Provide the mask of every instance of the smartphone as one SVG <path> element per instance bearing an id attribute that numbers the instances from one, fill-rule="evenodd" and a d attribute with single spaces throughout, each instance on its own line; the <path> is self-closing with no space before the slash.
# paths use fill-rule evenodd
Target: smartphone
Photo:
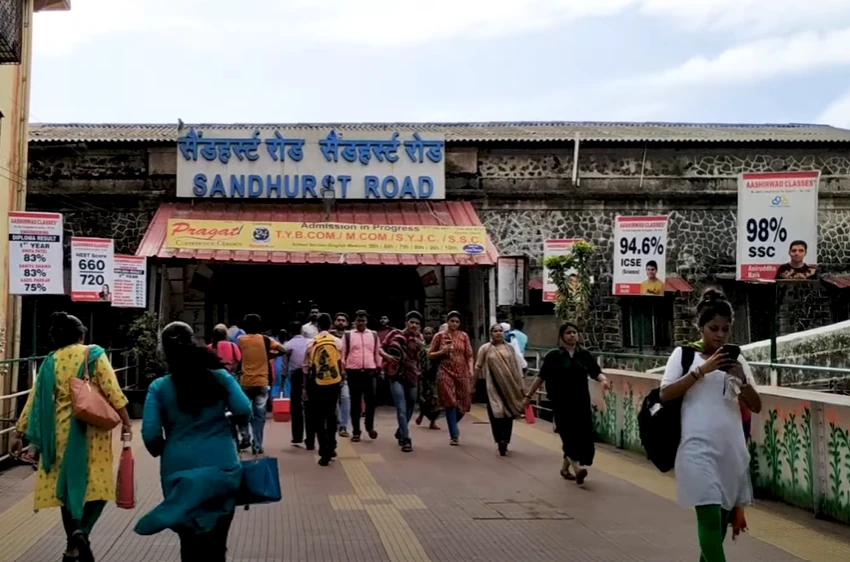
<path id="1" fill-rule="evenodd" d="M 737 361 L 740 354 L 740 347 L 736 345 L 730 344 L 724 344 L 721 349 L 722 352 L 726 354 L 729 360 L 733 361 Z M 728 369 L 721 369 L 725 372 L 728 372 Z"/>

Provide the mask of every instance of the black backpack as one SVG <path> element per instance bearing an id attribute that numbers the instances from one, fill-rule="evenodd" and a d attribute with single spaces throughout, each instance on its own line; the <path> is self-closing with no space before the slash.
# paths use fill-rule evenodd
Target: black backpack
<path id="1" fill-rule="evenodd" d="M 660 387 L 651 391 L 643 401 L 638 417 L 639 432 L 641 443 L 650 461 L 664 474 L 674 468 L 676 455 L 681 438 L 681 414 L 682 398 L 667 402 L 662 402 L 660 398 Z M 695 357 L 695 348 L 688 346 L 683 346 L 681 363 L 684 377 L 689 372 Z"/>

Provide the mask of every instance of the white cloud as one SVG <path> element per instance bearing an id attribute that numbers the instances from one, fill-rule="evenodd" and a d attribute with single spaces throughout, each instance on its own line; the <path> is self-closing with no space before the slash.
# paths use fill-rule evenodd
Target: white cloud
<path id="1" fill-rule="evenodd" d="M 818 117 L 817 122 L 843 128 L 850 128 L 850 90 L 841 97 L 835 100 L 824 109 Z"/>
<path id="2" fill-rule="evenodd" d="M 787 37 L 775 37 L 746 43 L 732 47 L 711 58 L 696 56 L 678 66 L 650 75 L 616 82 L 612 87 L 619 88 L 638 85 L 664 90 L 704 85 L 713 87 L 757 82 L 773 79 L 781 76 L 796 75 L 831 67 L 850 65 L 850 27 L 821 33 L 815 32 L 805 32 Z"/>
<path id="3" fill-rule="evenodd" d="M 431 0 L 424 2 L 389 0 L 253 0 L 248 8 L 236 7 L 231 0 L 74 0 L 71 12 L 43 13 L 36 15 L 35 44 L 37 52 L 56 56 L 71 53 L 80 43 L 101 41 L 108 36 L 120 41 L 126 31 L 145 31 L 152 41 L 165 40 L 212 51 L 241 41 L 248 49 L 300 41 L 315 44 L 328 43 L 427 48 L 426 42 L 453 38 L 506 36 L 553 27 L 585 18 L 614 16 L 635 9 L 646 16 L 673 21 L 677 27 L 695 30 L 738 30 L 751 35 L 801 26 L 850 24 L 850 3 L 846 0 Z"/>

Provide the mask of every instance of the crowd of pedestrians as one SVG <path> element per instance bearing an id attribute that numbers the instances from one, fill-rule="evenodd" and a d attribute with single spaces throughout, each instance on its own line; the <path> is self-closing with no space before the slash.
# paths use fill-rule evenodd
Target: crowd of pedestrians
<path id="1" fill-rule="evenodd" d="M 182 560 L 223 561 L 243 471 L 237 451 L 249 449 L 262 456 L 268 400 L 290 392 L 292 445 L 318 451 L 319 465 L 326 468 L 337 455 L 337 439 L 378 439 L 375 417 L 379 381 L 385 381 L 396 412 L 397 426 L 394 437 L 403 453 L 412 453 L 411 420 L 439 431 L 438 419 L 444 415 L 451 447 L 460 445 L 460 422 L 470 410 L 475 380 L 484 380 L 491 431 L 500 456 L 507 456 L 515 419 L 522 416 L 544 383 L 563 451 L 562 477 L 582 485 L 594 460 L 594 432 L 588 379 L 597 381 L 606 392 L 611 386 L 593 355 L 579 343 L 579 326 L 568 322 L 560 326 L 557 348 L 549 352 L 529 389 L 524 390 L 526 336 L 521 321 L 493 324 L 487 341 L 475 354 L 458 312 L 450 312 L 439 330 L 423 326 L 423 317 L 417 310 L 407 313 L 403 327 L 395 329 L 387 315 L 379 318 L 377 331 L 369 328 L 369 312 L 358 309 L 351 324 L 346 312 L 332 316 L 311 305 L 305 325 L 294 321 L 275 337 L 262 333 L 262 318 L 249 313 L 238 326 L 215 326 L 209 345 L 198 344 L 191 328 L 180 321 L 167 325 L 159 337 L 169 374 L 154 381 L 147 392 L 141 435 L 149 454 L 159 458 L 163 501 L 138 521 L 135 532 L 146 536 L 170 529 L 179 535 Z M 675 466 L 679 503 L 696 510 L 699 544 L 704 562 L 724 561 L 723 542 L 730 525 L 736 534 L 745 528 L 743 507 L 752 501 L 747 445 L 749 412 L 760 412 L 761 403 L 750 368 L 727 341 L 733 319 L 731 306 L 719 290 L 706 289 L 696 310 L 701 339 L 671 353 L 659 394 L 663 403 L 681 403 L 681 432 Z M 86 329 L 76 317 L 57 312 L 51 319 L 50 333 L 55 349 L 42 364 L 34 388 L 17 423 L 12 453 L 20 455 L 23 437 L 29 441 L 38 466 L 34 508 L 60 507 L 67 542 L 63 562 L 94 561 L 89 537 L 107 501 L 115 499 L 111 432 L 75 420 L 69 381 L 76 377 L 92 380 L 119 418 L 125 440 L 133 435 L 126 399 L 102 348 L 83 345 Z"/>

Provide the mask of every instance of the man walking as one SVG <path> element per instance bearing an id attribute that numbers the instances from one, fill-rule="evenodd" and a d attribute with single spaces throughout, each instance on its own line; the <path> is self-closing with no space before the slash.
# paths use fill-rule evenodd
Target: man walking
<path id="1" fill-rule="evenodd" d="M 319 307 L 315 304 L 311 304 L 309 309 L 308 318 L 308 322 L 304 325 L 300 331 L 305 333 L 305 335 L 308 339 L 314 337 L 318 334 L 317 321 L 320 311 Z"/>
<path id="2" fill-rule="evenodd" d="M 284 346 L 262 334 L 262 321 L 260 316 L 255 314 L 248 314 L 244 320 L 244 328 L 247 334 L 238 337 L 238 346 L 242 354 L 242 374 L 240 378 L 240 382 L 244 392 L 252 403 L 253 412 L 250 425 L 252 435 L 251 442 L 252 451 L 255 455 L 264 454 L 263 445 L 264 429 L 266 418 L 266 407 L 273 379 L 271 360 L 273 351 L 285 354 Z M 242 428 L 242 441 L 244 445 L 249 433 L 247 428 Z"/>
<path id="3" fill-rule="evenodd" d="M 358 310 L 355 315 L 355 329 L 345 333 L 343 340 L 343 356 L 350 390 L 352 433 L 351 442 L 357 442 L 361 441 L 361 400 L 366 404 L 365 427 L 371 439 L 376 439 L 378 435 L 374 428 L 375 406 L 375 390 L 377 371 L 380 364 L 380 343 L 378 335 L 373 331 L 367 329 L 368 319 L 368 313 L 364 310 Z"/>
<path id="4" fill-rule="evenodd" d="M 310 340 L 302 333 L 295 332 L 304 328 L 299 322 L 293 322 L 289 327 L 296 335 L 284 344 L 285 353 L 289 354 L 288 369 L 288 375 L 291 382 L 290 396 L 291 400 L 291 420 L 292 445 L 299 445 L 305 442 L 305 421 L 306 423 L 306 450 L 315 450 L 315 433 L 314 420 L 309 414 L 309 406 L 304 399 L 306 395 L 305 374 L 303 368 L 307 345 Z"/>
<path id="5" fill-rule="evenodd" d="M 328 466 L 330 460 L 336 457 L 336 434 L 337 426 L 336 409 L 339 398 L 340 386 L 345 377 L 342 355 L 342 342 L 329 332 L 332 324 L 330 315 L 323 313 L 317 317 L 318 336 L 308 342 L 303 367 L 307 375 L 307 393 L 310 414 L 314 417 L 319 448 L 319 466 Z"/>
<path id="6" fill-rule="evenodd" d="M 412 442 L 409 431 L 409 423 L 413 415 L 418 399 L 418 383 L 425 364 L 425 343 L 421 333 L 422 315 L 416 311 L 412 311 L 407 314 L 405 331 L 394 330 L 385 338 L 381 354 L 388 362 L 386 371 L 390 381 L 390 388 L 397 414 L 398 429 L 395 435 L 403 452 L 412 452 Z"/>
<path id="7" fill-rule="evenodd" d="M 344 380 L 340 389 L 340 396 L 337 409 L 338 433 L 341 438 L 348 438 L 349 434 L 347 428 L 350 415 L 350 391 L 348 381 Z M 344 338 L 349 326 L 349 318 L 347 314 L 343 312 L 336 313 L 334 321 L 334 328 L 331 333 L 336 337 L 340 339 Z"/>
<path id="8" fill-rule="evenodd" d="M 379 319 L 379 328 L 377 332 L 380 342 L 383 344 L 386 337 L 394 328 L 390 325 L 390 321 L 388 315 L 382 315 Z"/>

